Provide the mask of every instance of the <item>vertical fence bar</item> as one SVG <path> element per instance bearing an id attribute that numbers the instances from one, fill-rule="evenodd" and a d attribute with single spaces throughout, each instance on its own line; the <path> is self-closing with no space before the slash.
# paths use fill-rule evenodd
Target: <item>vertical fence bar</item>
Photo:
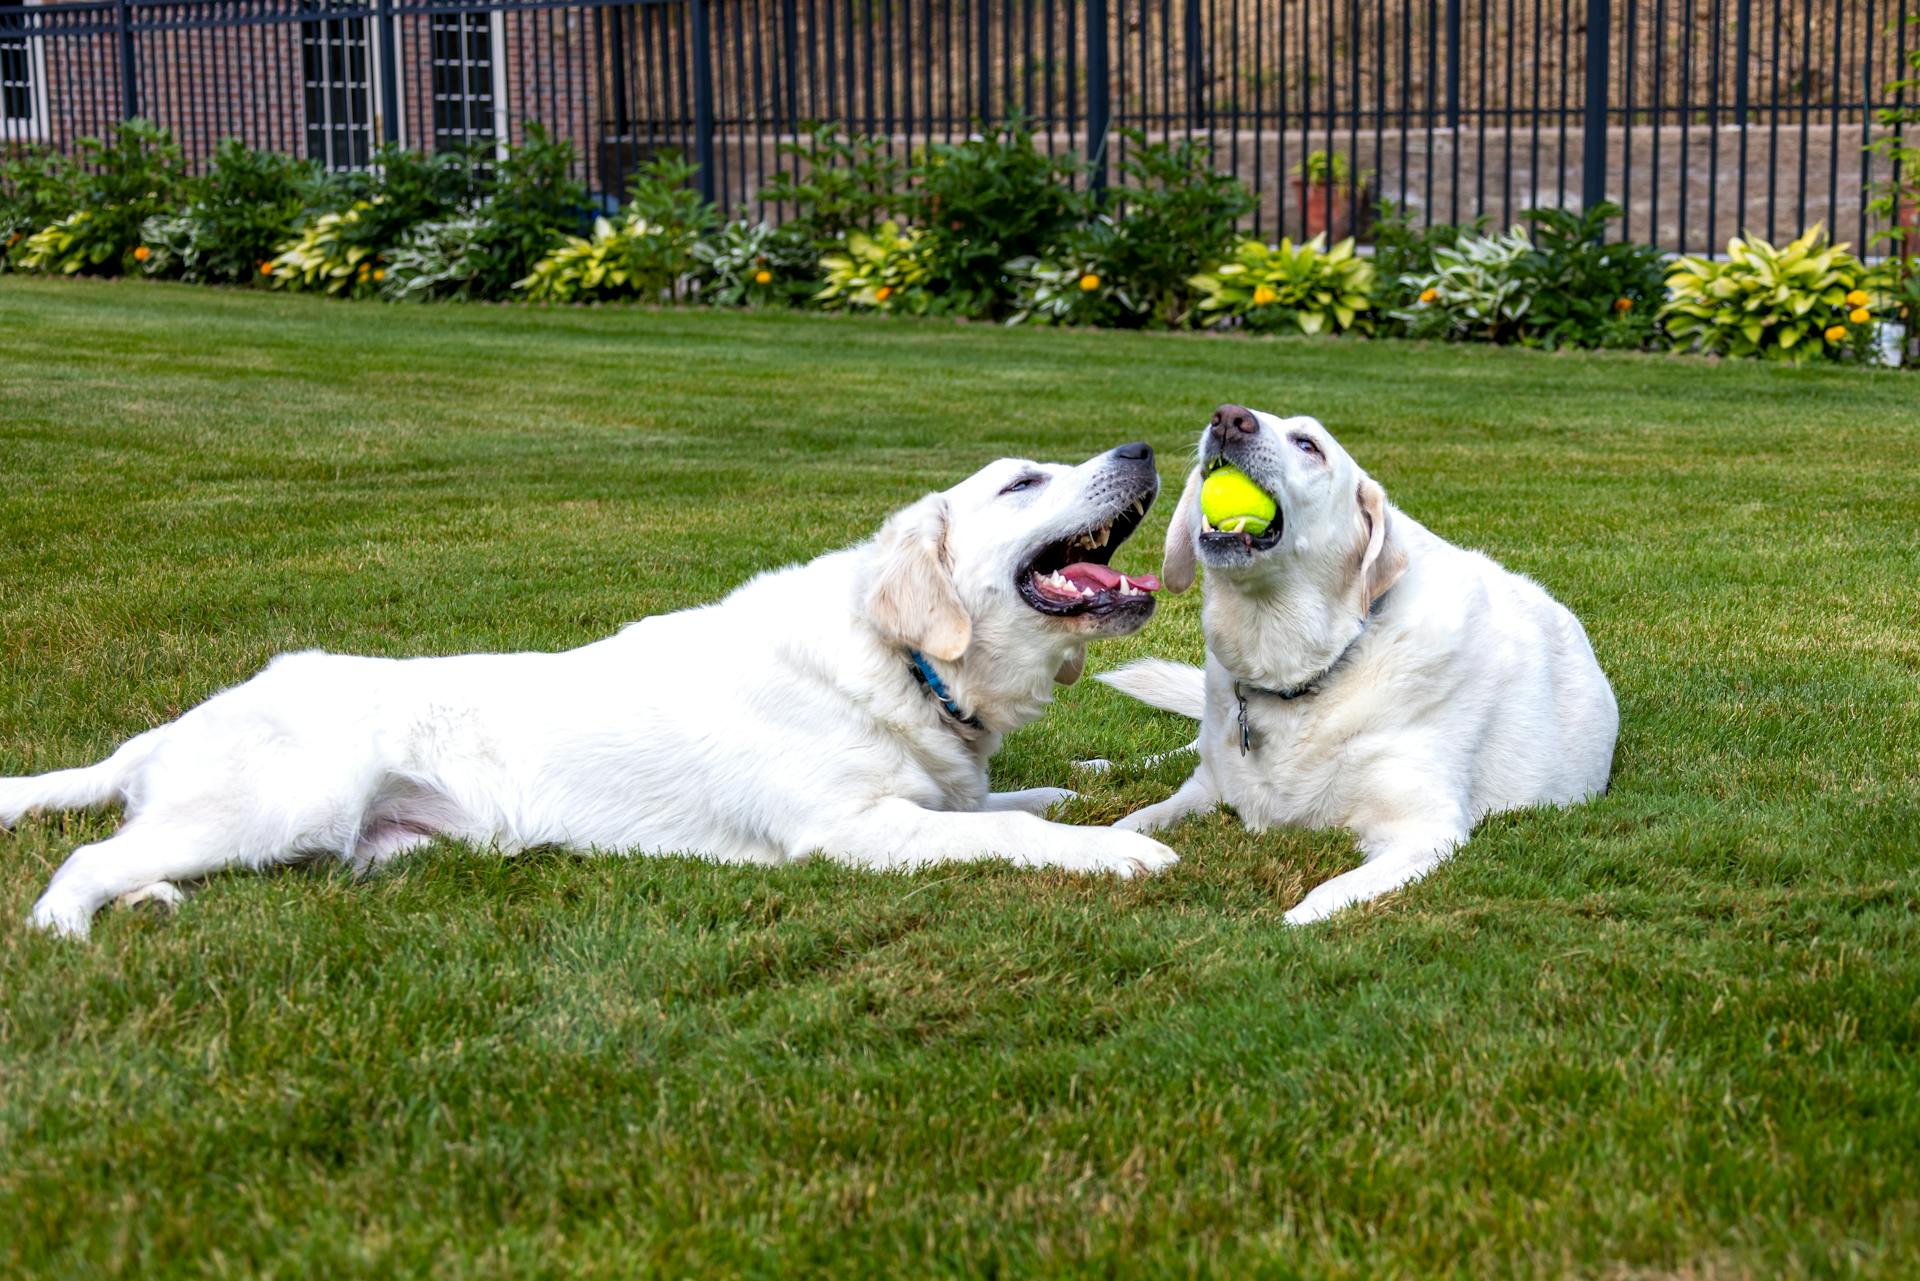
<path id="1" fill-rule="evenodd" d="M 139 114 L 139 98 L 135 43 L 131 17 L 131 0 L 116 0 L 115 17 L 119 63 L 120 107 L 122 119 L 131 119 Z"/>
<path id="2" fill-rule="evenodd" d="M 1608 73 L 1610 54 L 1611 0 L 1587 0 L 1586 85 L 1582 197 L 1583 207 L 1590 210 L 1605 200 L 1607 147 Z"/>
<path id="3" fill-rule="evenodd" d="M 376 0 L 376 37 L 379 43 L 378 63 L 381 82 L 381 135 L 384 142 L 394 144 L 399 143 L 399 94 L 395 20 L 391 0 Z"/>
<path id="4" fill-rule="evenodd" d="M 1185 0 L 1183 25 L 1184 57 L 1186 76 L 1186 128 L 1191 132 L 1202 127 L 1205 113 L 1200 0 Z"/>
<path id="5" fill-rule="evenodd" d="M 1110 125 L 1109 70 L 1109 25 L 1107 0 L 1085 0 L 1087 103 L 1087 156 L 1092 165 L 1091 185 L 1095 193 L 1103 193 L 1108 183 L 1106 145 Z"/>
<path id="6" fill-rule="evenodd" d="M 698 169 L 696 181 L 702 198 L 710 204 L 716 201 L 714 141 L 715 137 L 711 48 L 707 0 L 688 0 L 689 29 L 694 115 L 694 139 L 695 159 Z"/>
<path id="7" fill-rule="evenodd" d="M 1461 0 L 1446 0 L 1445 9 L 1446 69 L 1446 128 L 1457 131 L 1460 116 L 1461 36 L 1462 23 Z M 1457 138 L 1454 145 L 1457 153 Z"/>

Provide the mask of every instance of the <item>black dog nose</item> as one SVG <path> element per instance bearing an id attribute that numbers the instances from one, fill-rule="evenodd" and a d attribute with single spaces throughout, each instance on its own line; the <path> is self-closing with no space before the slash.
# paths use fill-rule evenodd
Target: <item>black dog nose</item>
<path id="1" fill-rule="evenodd" d="M 1210 430 L 1217 439 L 1224 443 L 1230 432 L 1249 437 L 1257 435 L 1259 428 L 1258 420 L 1252 411 L 1238 405 L 1229 403 L 1218 406 L 1211 417 Z"/>
<path id="2" fill-rule="evenodd" d="M 1143 441 L 1137 441 L 1119 447 L 1112 451 L 1115 457 L 1128 461 L 1151 463 L 1155 455 L 1151 445 Z"/>

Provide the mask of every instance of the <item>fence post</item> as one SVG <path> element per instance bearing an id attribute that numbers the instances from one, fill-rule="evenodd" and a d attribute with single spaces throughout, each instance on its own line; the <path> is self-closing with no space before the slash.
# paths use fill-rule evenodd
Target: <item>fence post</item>
<path id="1" fill-rule="evenodd" d="M 1446 0 L 1445 11 L 1446 55 L 1446 128 L 1457 130 L 1460 122 L 1461 27 L 1462 21 L 1460 0 Z"/>
<path id="2" fill-rule="evenodd" d="M 135 59 L 135 44 L 131 21 L 131 0 L 116 0 L 115 15 L 120 78 L 120 105 L 122 119 L 131 119 L 139 114 L 137 65 Z"/>
<path id="3" fill-rule="evenodd" d="M 992 10 L 988 0 L 973 0 L 977 16 L 976 50 L 978 54 L 976 87 L 978 111 L 983 131 L 994 122 L 994 110 L 992 100 Z"/>
<path id="4" fill-rule="evenodd" d="M 396 144 L 400 141 L 399 128 L 399 102 L 395 23 L 391 0 L 376 0 L 376 26 L 379 45 L 378 60 L 381 83 L 381 136 L 385 143 Z"/>
<path id="5" fill-rule="evenodd" d="M 1587 0 L 1586 83 L 1583 143 L 1582 201 L 1584 209 L 1591 209 L 1605 200 L 1607 148 L 1607 117 L 1609 102 L 1609 80 L 1611 0 Z"/>
<path id="6" fill-rule="evenodd" d="M 712 66 L 707 0 L 688 0 L 693 81 L 695 163 L 698 167 L 696 182 L 702 198 L 710 204 L 717 203 L 714 149 L 714 132 Z"/>
<path id="7" fill-rule="evenodd" d="M 1086 0 L 1085 17 L 1087 39 L 1086 72 L 1088 90 L 1087 111 L 1087 157 L 1092 166 L 1091 187 L 1097 194 L 1107 187 L 1107 148 L 1110 120 L 1109 22 L 1107 0 Z"/>

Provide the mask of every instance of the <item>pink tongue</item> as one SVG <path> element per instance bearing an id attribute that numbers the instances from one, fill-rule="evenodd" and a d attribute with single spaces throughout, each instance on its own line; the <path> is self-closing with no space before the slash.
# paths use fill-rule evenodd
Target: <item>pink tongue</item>
<path id="1" fill-rule="evenodd" d="M 1109 590 L 1119 587 L 1122 576 L 1108 565 L 1081 562 L 1066 566 L 1059 571 L 1062 576 L 1077 586 L 1089 586 L 1097 590 Z M 1146 592 L 1158 591 L 1161 586 L 1156 576 L 1149 574 L 1136 577 L 1129 577 L 1128 582 L 1131 586 Z"/>

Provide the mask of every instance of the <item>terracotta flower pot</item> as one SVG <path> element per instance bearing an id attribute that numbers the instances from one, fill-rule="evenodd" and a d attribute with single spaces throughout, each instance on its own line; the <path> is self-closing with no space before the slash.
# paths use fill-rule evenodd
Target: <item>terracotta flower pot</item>
<path id="1" fill-rule="evenodd" d="M 1295 206 L 1305 212 L 1305 240 L 1324 233 L 1330 246 L 1347 237 L 1364 235 L 1374 221 L 1371 190 L 1363 182 L 1356 191 L 1348 184 L 1310 183 L 1304 176 L 1294 175 L 1290 181 Z M 1289 213 L 1282 231 L 1291 233 L 1300 223 Z"/>

